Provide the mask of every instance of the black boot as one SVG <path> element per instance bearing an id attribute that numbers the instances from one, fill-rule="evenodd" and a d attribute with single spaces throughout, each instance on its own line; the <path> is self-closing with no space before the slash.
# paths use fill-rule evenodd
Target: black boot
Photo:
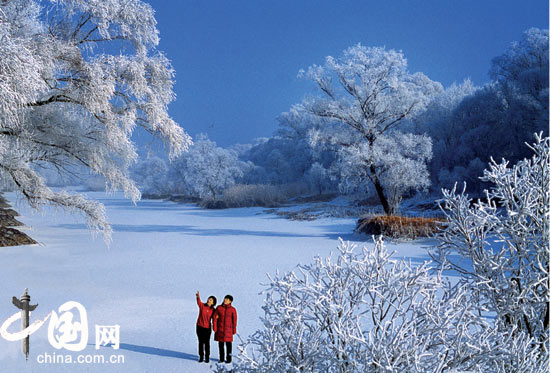
<path id="1" fill-rule="evenodd" d="M 200 363 L 204 361 L 204 358 L 201 356 L 200 355 L 198 362 Z"/>
<path id="2" fill-rule="evenodd" d="M 205 363 L 209 363 L 210 359 L 209 361 L 209 357 L 206 357 L 205 359 Z"/>

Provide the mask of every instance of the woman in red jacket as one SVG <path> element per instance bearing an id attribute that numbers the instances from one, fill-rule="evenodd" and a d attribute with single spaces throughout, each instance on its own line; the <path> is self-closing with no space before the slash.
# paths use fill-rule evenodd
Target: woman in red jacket
<path id="1" fill-rule="evenodd" d="M 232 347 L 233 335 L 236 334 L 237 318 L 237 314 L 236 310 L 232 305 L 233 297 L 230 295 L 225 295 L 223 304 L 217 307 L 214 313 L 213 319 L 214 323 L 215 339 L 219 344 L 219 362 L 231 363 L 232 359 Z M 227 350 L 227 359 L 224 360 L 224 342 Z"/>
<path id="2" fill-rule="evenodd" d="M 199 291 L 197 291 L 196 296 L 197 302 L 199 309 L 199 314 L 196 326 L 196 330 L 199 343 L 199 362 L 209 362 L 210 348 L 211 322 L 215 308 L 214 307 L 216 303 L 216 298 L 213 296 L 208 297 L 207 302 L 203 304 L 201 301 Z"/>

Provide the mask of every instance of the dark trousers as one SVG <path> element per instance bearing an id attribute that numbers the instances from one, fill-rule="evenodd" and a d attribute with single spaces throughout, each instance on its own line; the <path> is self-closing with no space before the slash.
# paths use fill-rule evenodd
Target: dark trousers
<path id="1" fill-rule="evenodd" d="M 199 357 L 203 358 L 204 357 L 209 358 L 210 354 L 210 345 L 211 329 L 209 328 L 204 328 L 197 325 L 196 328 L 197 335 L 198 339 L 198 345 Z"/>
<path id="2" fill-rule="evenodd" d="M 231 363 L 232 359 L 232 342 L 222 342 L 218 342 L 219 350 L 219 359 L 220 361 L 224 361 L 227 363 Z M 227 354 L 227 358 L 225 360 L 224 358 L 225 354 L 224 353 L 224 343 L 225 343 L 226 350 Z"/>

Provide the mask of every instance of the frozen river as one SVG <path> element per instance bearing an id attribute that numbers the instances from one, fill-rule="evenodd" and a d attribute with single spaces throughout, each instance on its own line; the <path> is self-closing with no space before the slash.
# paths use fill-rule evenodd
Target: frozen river
<path id="1" fill-rule="evenodd" d="M 0 360 L 2 371 L 57 372 L 87 371 L 92 372 L 209 372 L 208 365 L 197 363 L 195 326 L 198 310 L 195 300 L 195 291 L 200 290 L 202 296 L 215 295 L 220 303 L 225 294 L 232 294 L 238 314 L 238 335 L 244 339 L 260 326 L 259 317 L 263 315 L 261 285 L 267 281 L 266 273 L 291 270 L 297 263 L 309 263 L 315 255 L 327 256 L 338 244 L 338 237 L 363 244 L 367 237 L 352 234 L 356 222 L 352 219 L 324 219 L 306 222 L 291 221 L 264 212 L 262 208 L 218 210 L 203 210 L 194 206 L 163 201 L 144 200 L 135 205 L 118 195 L 108 196 L 103 193 L 88 193 L 90 197 L 104 202 L 114 231 L 112 244 L 108 248 L 100 236 L 93 238 L 85 226 L 83 217 L 47 208 L 41 213 L 32 212 L 24 203 L 17 203 L 15 195 L 7 192 L 6 197 L 22 215 L 18 218 L 27 225 L 26 231 L 39 245 L 0 248 L 1 255 L 0 322 L 4 321 L 18 310 L 11 303 L 12 296 L 20 296 L 27 287 L 33 303 L 39 304 L 30 321 L 41 319 L 67 301 L 75 301 L 83 305 L 87 313 L 89 336 L 86 348 L 79 352 L 55 349 L 48 341 L 47 323 L 31 336 L 29 361 L 25 361 L 18 342 L 8 342 L 0 337 Z M 120 325 L 120 347 L 117 351 L 109 347 L 95 348 L 95 325 L 116 325 Z M 107 359 L 112 355 L 123 355 L 124 363 L 42 363 L 46 356 L 71 355 L 71 359 L 77 359 L 79 355 L 102 355 Z M 427 256 L 420 242 L 389 245 L 401 256 L 423 261 Z M 217 349 L 212 340 L 212 360 L 217 360 Z M 10 332 L 19 331 L 19 321 L 9 328 Z"/>

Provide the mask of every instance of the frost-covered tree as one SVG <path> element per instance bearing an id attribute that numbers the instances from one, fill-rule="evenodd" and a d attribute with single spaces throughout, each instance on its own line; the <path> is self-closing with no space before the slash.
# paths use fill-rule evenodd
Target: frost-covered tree
<path id="1" fill-rule="evenodd" d="M 144 193 L 156 195 L 165 194 L 168 190 L 167 179 L 168 167 L 165 161 L 158 157 L 153 156 L 137 163 L 132 169 L 132 177 L 138 185 L 140 190 Z"/>
<path id="2" fill-rule="evenodd" d="M 531 97 L 547 107 L 548 90 L 549 54 L 549 31 L 546 29 L 531 28 L 524 32 L 522 39 L 518 42 L 513 42 L 505 53 L 493 59 L 490 74 L 491 78 L 506 85 L 513 84 L 523 93 L 529 94 Z"/>
<path id="3" fill-rule="evenodd" d="M 312 190 L 316 192 L 320 195 L 325 191 L 330 184 L 330 179 L 328 171 L 319 162 L 315 162 L 306 173 L 305 177 L 309 184 Z"/>
<path id="4" fill-rule="evenodd" d="M 104 178 L 108 189 L 122 189 L 127 196 L 135 200 L 141 195 L 128 175 L 128 168 L 137 156 L 130 137 L 137 125 L 161 137 L 169 144 L 172 156 L 180 154 L 191 142 L 190 138 L 168 115 L 167 106 L 175 98 L 172 89 L 174 72 L 167 58 L 156 49 L 159 39 L 154 12 L 150 6 L 138 0 L 62 0 L 47 2 L 28 0 L 6 0 L 0 2 L 0 171 L 2 178 L 8 179 L 33 207 L 48 203 L 84 213 L 91 228 L 102 230 L 109 237 L 110 228 L 102 205 L 65 192 L 55 192 L 48 188 L 32 166 L 39 164 L 49 164 L 61 172 L 75 165 L 82 165 Z"/>
<path id="5" fill-rule="evenodd" d="M 179 159 L 174 163 L 173 167 L 180 170 L 176 173 L 172 173 L 172 175 L 181 175 L 185 181 L 172 180 L 173 183 L 181 185 L 188 189 L 179 191 L 187 194 L 196 195 L 201 198 L 210 197 L 215 199 L 224 190 L 228 187 L 234 185 L 237 179 L 243 176 L 243 170 L 248 166 L 245 162 L 239 161 L 236 151 L 219 147 L 205 135 L 202 134 L 197 137 L 196 141 L 189 149 L 189 151 L 181 155 Z"/>
<path id="6" fill-rule="evenodd" d="M 398 131 L 394 131 L 391 136 L 381 135 L 371 147 L 365 143 L 359 143 L 344 147 L 338 152 L 338 160 L 332 166 L 332 173 L 338 175 L 340 185 L 344 190 L 354 186 L 360 186 L 367 180 L 372 181 L 369 165 L 374 164 L 380 184 L 383 189 L 391 213 L 396 213 L 403 194 L 413 190 L 425 190 L 430 184 L 429 174 L 427 168 L 427 163 L 431 158 L 431 151 L 432 145 L 429 137 L 402 133 Z"/>
<path id="7" fill-rule="evenodd" d="M 324 66 L 313 65 L 300 74 L 314 81 L 322 93 L 321 97 L 304 101 L 303 106 L 311 115 L 328 120 L 337 124 L 336 128 L 329 126 L 330 130 L 325 134 L 322 130 L 315 134 L 318 140 L 337 144 L 341 147 L 355 146 L 365 153 L 361 165 L 365 169 L 364 173 L 374 187 L 386 214 L 392 214 L 394 209 L 389 200 L 387 186 L 390 180 L 385 180 L 378 165 L 385 160 L 378 157 L 393 156 L 389 153 L 376 151 L 377 143 L 380 139 L 391 138 L 395 130 L 405 119 L 410 118 L 425 108 L 430 99 L 442 91 L 442 85 L 432 81 L 421 73 L 410 74 L 407 69 L 407 62 L 402 53 L 382 48 L 364 47 L 359 44 L 345 50 L 341 58 L 327 57 Z M 412 180 L 422 184 L 423 179 Z"/>
<path id="8" fill-rule="evenodd" d="M 453 286 L 437 272 L 433 272 L 428 264 L 414 266 L 407 262 L 393 259 L 380 239 L 376 239 L 374 247 L 356 252 L 353 245 L 341 242 L 336 257 L 318 258 L 310 265 L 299 266 L 292 272 L 271 277 L 265 293 L 263 327 L 250 336 L 240 348 L 238 371 L 249 372 L 439 372 L 464 371 L 477 372 L 544 371 L 545 367 L 529 344 L 533 341 L 524 334 L 510 332 L 478 314 L 479 307 L 471 301 L 472 294 L 465 287 Z"/>
<path id="9" fill-rule="evenodd" d="M 477 89 L 467 80 L 462 85 L 448 87 L 444 93 L 434 99 L 425 112 L 415 120 L 416 133 L 427 133 L 433 138 L 433 159 L 429 166 L 433 184 L 438 191 L 440 187 L 451 188 L 455 182 L 467 181 L 470 194 L 480 196 L 487 185 L 478 178 L 490 162 L 491 156 L 497 159 L 505 158 L 514 163 L 530 155 L 523 142 L 530 142 L 533 134 L 541 131 L 548 135 L 548 102 L 549 82 L 548 78 L 549 54 L 548 30 L 528 29 L 520 41 L 512 43 L 504 53 L 493 60 L 490 75 L 493 81 Z"/>
<path id="10" fill-rule="evenodd" d="M 479 88 L 475 86 L 470 80 L 466 80 L 460 84 L 453 84 L 432 100 L 424 112 L 414 118 L 410 126 L 414 133 L 419 134 L 427 134 L 432 138 L 433 146 L 433 156 L 430 162 L 428 162 L 428 169 L 434 190 L 440 191 L 440 185 L 446 185 L 447 180 L 451 180 L 450 188 L 458 180 L 467 180 L 461 179 L 462 175 L 453 175 L 452 169 L 455 165 L 459 150 L 456 145 L 462 134 L 462 123 L 458 120 L 454 120 L 453 113 L 465 98 L 474 94 Z M 480 176 L 479 170 L 469 170 L 476 179 Z M 443 172 L 443 176 L 439 177 L 441 172 Z M 465 168 L 464 175 L 468 172 Z M 484 164 L 481 171 L 485 168 Z"/>
<path id="11" fill-rule="evenodd" d="M 263 169 L 264 175 L 257 174 L 257 176 L 264 176 L 250 180 L 255 183 L 260 183 L 283 184 L 303 180 L 305 173 L 311 165 L 313 161 L 313 157 L 311 149 L 307 142 L 303 139 L 297 139 L 283 138 L 275 136 L 260 143 L 251 148 L 247 153 L 245 158 Z"/>
<path id="12" fill-rule="evenodd" d="M 501 112 L 499 133 L 494 135 L 497 139 L 504 136 L 507 142 L 499 142 L 497 146 L 504 145 L 500 154 L 491 154 L 496 157 L 503 157 L 514 162 L 526 157 L 524 142 L 530 140 L 532 133 L 542 131 L 548 136 L 549 108 L 549 30 L 532 28 L 524 32 L 519 42 L 513 42 L 504 54 L 493 59 L 489 74 L 496 83 L 499 94 L 500 106 L 496 107 Z"/>
<path id="13" fill-rule="evenodd" d="M 454 83 L 447 87 L 439 94 L 432 99 L 426 108 L 426 110 L 414 118 L 411 123 L 414 128 L 414 132 L 419 133 L 424 133 L 428 132 L 433 136 L 446 142 L 448 142 L 447 136 L 452 136 L 445 124 L 451 121 L 453 112 L 460 104 L 464 98 L 471 95 L 480 88 L 475 86 L 471 80 L 467 79 L 459 84 Z"/>
<path id="14" fill-rule="evenodd" d="M 441 237 L 441 244 L 433 254 L 434 258 L 446 268 L 451 268 L 462 274 L 462 282 L 478 295 L 477 302 L 495 314 L 504 327 L 524 333 L 530 337 L 541 353 L 548 355 L 550 309 L 549 277 L 550 195 L 550 139 L 538 134 L 536 143 L 530 147 L 534 153 L 530 159 L 525 159 L 510 168 L 506 160 L 499 163 L 492 161 L 482 178 L 493 186 L 486 192 L 486 200 L 473 203 L 464 192 L 444 190 L 444 208 L 449 224 Z"/>

